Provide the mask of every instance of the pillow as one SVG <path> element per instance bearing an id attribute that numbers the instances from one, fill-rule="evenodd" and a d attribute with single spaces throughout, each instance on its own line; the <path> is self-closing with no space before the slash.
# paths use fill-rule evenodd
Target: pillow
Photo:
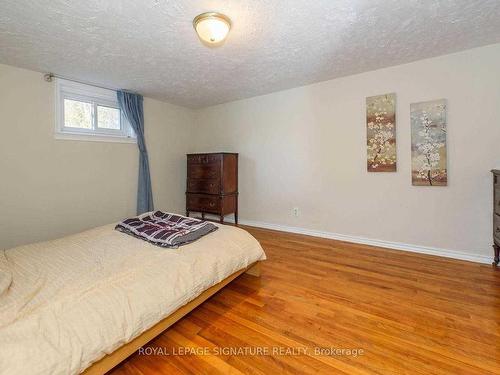
<path id="1" fill-rule="evenodd" d="M 12 282 L 12 274 L 9 268 L 8 262 L 4 251 L 0 251 L 0 296 L 7 292 Z"/>

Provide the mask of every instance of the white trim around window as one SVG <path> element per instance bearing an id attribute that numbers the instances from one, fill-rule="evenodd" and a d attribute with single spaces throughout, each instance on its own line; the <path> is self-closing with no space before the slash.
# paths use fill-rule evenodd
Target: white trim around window
<path id="1" fill-rule="evenodd" d="M 118 104 L 116 91 L 106 89 L 62 79 L 57 78 L 55 83 L 56 95 L 55 105 L 56 117 L 55 138 L 66 140 L 93 141 L 127 143 L 136 143 L 136 135 L 120 109 Z M 68 104 L 68 101 L 76 101 L 88 106 L 90 112 L 87 128 L 67 126 L 65 119 L 65 103 Z M 115 120 L 115 128 L 111 128 L 99 127 L 98 110 L 101 108 L 112 109 L 119 110 L 119 115 L 118 124 Z"/>

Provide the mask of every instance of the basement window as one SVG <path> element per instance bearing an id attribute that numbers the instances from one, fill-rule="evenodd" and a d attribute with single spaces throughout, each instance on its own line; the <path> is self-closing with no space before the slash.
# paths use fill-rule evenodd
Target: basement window
<path id="1" fill-rule="evenodd" d="M 56 121 L 55 138 L 60 139 L 113 142 L 136 143 L 136 138 L 133 130 L 120 109 L 118 104 L 116 91 L 61 79 L 57 78 L 56 83 Z"/>

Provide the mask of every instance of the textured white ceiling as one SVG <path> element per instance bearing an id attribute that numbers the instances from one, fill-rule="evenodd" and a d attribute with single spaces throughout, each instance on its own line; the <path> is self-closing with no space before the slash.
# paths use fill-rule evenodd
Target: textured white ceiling
<path id="1" fill-rule="evenodd" d="M 50 0 L 0 0 L 0 62 L 44 72 L 52 72 L 80 80 L 137 91 L 147 96 L 190 107 L 200 107 L 229 101 L 452 52 L 500 41 L 500 0 L 219 0 L 139 0 L 88 0 L 84 1 Z M 225 13 L 232 19 L 233 28 L 224 46 L 210 50 L 198 41 L 191 23 L 196 14 L 213 10 Z"/>

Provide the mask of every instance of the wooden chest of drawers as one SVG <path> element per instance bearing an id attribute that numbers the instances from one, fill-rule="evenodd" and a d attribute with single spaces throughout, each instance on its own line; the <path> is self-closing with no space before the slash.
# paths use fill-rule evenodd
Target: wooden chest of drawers
<path id="1" fill-rule="evenodd" d="M 234 153 L 205 153 L 203 154 L 187 154 L 187 161 L 186 204 L 186 216 L 189 216 L 190 212 L 200 212 L 203 219 L 206 213 L 218 215 L 222 224 L 225 215 L 234 214 L 236 225 L 238 218 L 238 154 Z"/>
<path id="2" fill-rule="evenodd" d="M 497 266 L 499 262 L 500 238 L 500 170 L 492 170 L 493 176 L 493 201 L 494 205 L 493 210 L 493 244 L 495 255 L 493 264 Z"/>

